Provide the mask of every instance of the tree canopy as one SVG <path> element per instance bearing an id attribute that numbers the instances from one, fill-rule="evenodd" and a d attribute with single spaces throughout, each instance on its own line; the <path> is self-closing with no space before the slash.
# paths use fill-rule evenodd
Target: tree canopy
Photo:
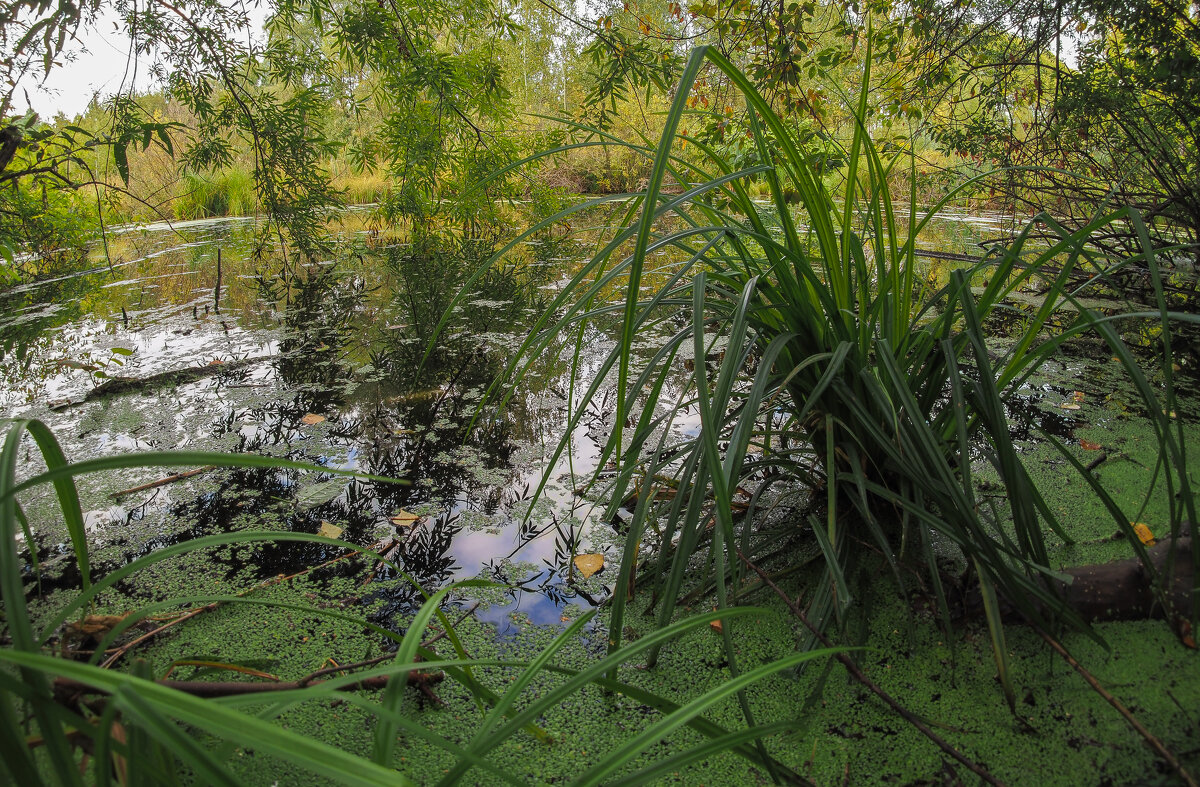
<path id="1" fill-rule="evenodd" d="M 45 0 L 17 0 L 0 13 L 0 48 L 6 88 L 0 99 L 0 241 L 9 257 L 23 247 L 43 254 L 70 247 L 103 224 L 106 212 L 121 216 L 162 206 L 137 164 L 153 154 L 196 176 L 232 168 L 252 174 L 254 204 L 270 220 L 261 242 L 304 256 L 320 252 L 323 222 L 348 199 L 336 181 L 345 172 L 380 178 L 380 214 L 420 226 L 436 218 L 479 227 L 493 199 L 506 189 L 504 178 L 478 193 L 470 185 L 546 143 L 552 114 L 579 122 L 574 134 L 654 135 L 656 102 L 669 93 L 689 47 L 709 43 L 746 71 L 776 108 L 806 133 L 820 156 L 824 139 L 846 138 L 868 36 L 875 67 L 868 109 L 872 123 L 905 146 L 930 150 L 928 182 L 947 185 L 987 167 L 1003 168 L 977 196 L 997 207 L 1023 212 L 1047 209 L 1079 224 L 1103 204 L 1132 204 L 1148 217 L 1160 243 L 1195 242 L 1200 235 L 1199 139 L 1200 35 L 1194 6 L 1180 0 L 1135 2 L 997 0 L 969 5 L 941 0 L 854 3 L 632 0 L 568 6 L 549 2 L 277 0 L 267 7 L 265 31 L 255 30 L 244 5 L 215 0 L 119 1 L 114 7 L 131 38 L 137 66 L 155 76 L 165 104 L 128 92 L 108 97 L 82 120 L 53 122 L 13 112 L 14 99 L 70 58 L 79 31 L 98 23 L 101 2 L 53 4 Z M 729 87 L 720 75 L 706 72 L 695 84 L 694 109 L 719 111 L 693 131 L 725 145 L 726 117 L 746 112 L 726 99 Z M 570 185 L 586 188 L 633 187 L 636 173 L 605 152 L 602 164 L 581 153 L 576 166 L 592 173 Z M 90 209 L 67 209 L 86 196 Z M 466 204 L 443 199 L 470 194 Z"/>

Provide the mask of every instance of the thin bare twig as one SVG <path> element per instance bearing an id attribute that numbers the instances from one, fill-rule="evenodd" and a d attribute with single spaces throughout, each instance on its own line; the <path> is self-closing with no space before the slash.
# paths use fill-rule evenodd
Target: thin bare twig
<path id="1" fill-rule="evenodd" d="M 129 651 L 138 645 L 155 637 L 176 625 L 189 619 L 216 608 L 219 605 L 215 602 L 210 604 L 191 610 L 163 625 L 113 650 L 109 656 L 100 664 L 101 668 L 109 668 Z"/>
<path id="2" fill-rule="evenodd" d="M 421 643 L 421 647 L 427 648 L 447 636 L 449 631 L 455 629 L 464 620 L 469 616 L 473 614 L 479 606 L 481 602 L 476 602 L 446 629 L 441 631 L 437 634 L 429 639 Z"/>
<path id="3" fill-rule="evenodd" d="M 1174 769 L 1185 784 L 1191 787 L 1197 787 L 1197 782 L 1184 767 L 1180 761 L 1165 746 L 1161 741 L 1139 722 L 1127 708 L 1109 692 L 1101 686 L 1097 679 L 1086 670 L 1061 644 L 1044 632 L 1038 631 L 1042 638 L 1074 668 L 1096 692 L 1118 711 L 1135 730 L 1140 734 L 1150 747 Z"/>
<path id="4" fill-rule="evenodd" d="M 994 776 L 981 765 L 968 758 L 938 735 L 916 716 L 868 678 L 846 653 L 835 653 L 834 657 L 841 663 L 854 678 L 885 702 L 891 708 L 928 738 L 943 751 L 964 765 L 986 782 L 997 787 L 1002 787 L 1003 783 Z M 750 561 L 738 550 L 738 557 L 752 570 L 785 602 L 793 613 L 822 643 L 826 647 L 835 647 L 828 637 L 809 622 L 801 607 L 773 582 L 767 574 L 756 565 Z"/>
<path id="5" fill-rule="evenodd" d="M 112 493 L 110 497 L 117 498 L 155 488 L 189 478 L 216 469 L 216 466 L 208 465 L 199 468 L 184 472 L 174 473 L 163 478 L 150 482 Z"/>

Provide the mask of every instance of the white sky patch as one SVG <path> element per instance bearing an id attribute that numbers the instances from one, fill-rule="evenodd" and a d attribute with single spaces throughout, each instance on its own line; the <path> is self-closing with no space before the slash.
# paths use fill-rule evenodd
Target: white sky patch
<path id="1" fill-rule="evenodd" d="M 30 107 L 46 121 L 61 113 L 70 119 L 84 113 L 94 96 L 102 100 L 120 92 L 135 91 L 146 92 L 157 87 L 151 76 L 151 60 L 143 55 L 140 61 L 135 61 L 127 28 L 112 8 L 105 8 L 93 26 L 79 28 L 77 39 L 66 44 L 65 53 L 51 69 L 45 81 L 39 84 L 32 80 L 18 88 L 13 97 L 13 109 L 20 114 Z M 254 31 L 261 31 L 269 10 L 264 4 L 249 4 L 247 8 Z"/>

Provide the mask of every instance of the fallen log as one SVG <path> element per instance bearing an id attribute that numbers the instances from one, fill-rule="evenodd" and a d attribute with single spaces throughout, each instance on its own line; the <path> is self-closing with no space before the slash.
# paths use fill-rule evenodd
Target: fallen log
<path id="1" fill-rule="evenodd" d="M 1185 623 L 1191 618 L 1195 570 L 1192 552 L 1191 523 L 1184 523 L 1178 539 L 1164 538 L 1146 550 L 1152 572 L 1136 557 L 1099 564 L 1093 564 L 1062 569 L 1060 573 L 1069 577 L 1070 581 L 1054 583 L 1054 589 L 1061 593 L 1066 602 L 1086 623 L 1155 619 L 1167 619 L 1173 623 L 1188 646 L 1191 633 Z M 983 605 L 977 586 L 967 590 L 963 612 L 970 617 L 982 613 Z M 1000 597 L 1001 617 L 1006 623 L 1020 624 L 1028 622 L 1012 603 Z M 1162 588 L 1156 588 L 1156 579 Z"/>
<path id="2" fill-rule="evenodd" d="M 1087 565 L 1064 570 L 1073 580 L 1062 588 L 1068 603 L 1088 622 L 1116 621 L 1158 618 L 1174 619 L 1179 616 L 1190 617 L 1195 578 L 1190 527 L 1186 524 L 1179 538 L 1161 540 L 1147 550 L 1154 573 L 1149 572 L 1137 557 L 1102 564 Z M 1153 575 L 1163 584 L 1162 593 L 1156 592 Z"/>
<path id="3" fill-rule="evenodd" d="M 204 366 L 190 367 L 166 371 L 140 378 L 121 376 L 111 376 L 103 383 L 92 389 L 82 399 L 66 400 L 50 405 L 51 410 L 59 411 L 90 401 L 134 391 L 146 390 L 169 386 L 175 386 L 196 381 L 212 375 L 233 371 L 270 360 L 267 355 L 224 362 L 214 362 Z"/>

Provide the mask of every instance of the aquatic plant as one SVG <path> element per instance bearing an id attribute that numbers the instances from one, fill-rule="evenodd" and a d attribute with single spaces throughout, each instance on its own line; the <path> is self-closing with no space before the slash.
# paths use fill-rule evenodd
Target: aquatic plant
<path id="1" fill-rule="evenodd" d="M 708 709 L 751 683 L 837 649 L 793 654 L 763 665 L 682 704 L 604 677 L 613 668 L 691 629 L 761 613 L 750 608 L 705 614 L 667 626 L 578 671 L 555 665 L 555 654 L 578 637 L 594 612 L 575 619 L 531 662 L 468 658 L 442 607 L 447 595 L 464 586 L 491 584 L 479 581 L 455 583 L 428 595 L 402 635 L 339 609 L 251 595 L 207 595 L 201 592 L 146 605 L 120 617 L 94 614 L 101 594 L 158 563 L 214 546 L 282 542 L 314 542 L 341 547 L 386 563 L 402 578 L 402 569 L 369 548 L 301 532 L 231 532 L 176 543 L 94 578 L 75 477 L 129 467 L 207 465 L 332 471 L 272 457 L 194 452 L 164 452 L 116 455 L 69 464 L 51 430 L 37 420 L 10 422 L 0 450 L 0 595 L 4 610 L 3 634 L 10 640 L 0 653 L 0 774 L 6 784 L 173 783 L 181 779 L 213 784 L 239 784 L 229 764 L 236 747 L 283 761 L 331 782 L 358 785 L 411 783 L 396 767 L 397 736 L 411 736 L 449 753 L 456 764 L 443 780 L 448 784 L 477 768 L 481 779 L 522 785 L 526 776 L 489 760 L 489 753 L 511 736 L 529 734 L 546 741 L 552 734 L 537 725 L 544 713 L 593 683 L 657 710 L 659 716 L 600 758 L 579 780 L 590 784 L 618 772 L 636 782 L 729 749 L 775 773 L 797 777 L 751 742 L 792 726 L 788 721 L 731 732 L 703 718 Z M 122 633 L 160 611 L 183 609 L 195 612 L 213 604 L 254 605 L 367 628 L 394 648 L 394 653 L 352 665 L 334 666 L 288 684 L 240 683 L 203 685 L 223 687 L 215 696 L 198 696 L 195 684 L 160 680 L 139 662 L 127 671 L 118 668 L 125 646 L 110 650 Z M 26 544 L 34 544 L 19 498 L 43 485 L 52 485 L 81 577 L 81 586 L 50 614 L 34 618 L 27 603 L 18 535 L 23 530 Z M 481 711 L 473 738 L 461 745 L 419 725 L 404 708 L 407 683 L 421 682 L 439 670 L 473 695 Z M 336 699 L 365 711 L 374 721 L 374 742 L 370 756 L 306 737 L 272 721 L 291 706 Z M 704 742 L 647 765 L 630 766 L 638 755 L 684 725 L 701 734 Z M 70 626 L 92 629 L 98 641 L 91 652 L 70 652 L 59 632 Z M 435 618 L 455 651 L 452 657 L 441 656 L 422 641 Z M 481 682 L 479 669 L 504 668 L 516 676 L 500 695 Z M 47 469 L 20 480 L 18 469 L 31 445 L 35 445 Z M 528 697 L 530 684 L 552 673 L 559 681 L 536 697 Z"/>
<path id="2" fill-rule="evenodd" d="M 173 204 L 176 217 L 182 219 L 192 219 L 225 216 L 240 216 L 253 215 L 259 206 L 252 175 L 245 170 L 230 168 L 210 178 L 192 173 L 184 173 L 182 177 L 183 191 Z"/>
<path id="3" fill-rule="evenodd" d="M 658 144 L 624 142 L 593 128 L 600 144 L 621 145 L 653 162 L 645 190 L 629 196 L 625 223 L 561 291 L 491 394 L 500 404 L 529 367 L 563 335 L 583 341 L 585 324 L 620 319 L 614 346 L 581 396 L 557 451 L 563 452 L 589 401 L 616 379 L 615 427 L 596 465 L 619 464 L 607 517 L 624 501 L 636 500 L 616 588 L 641 580 L 653 588 L 661 626 L 676 616 L 684 591 L 714 592 L 720 609 L 734 606 L 746 595 L 746 568 L 739 559 L 777 551 L 781 543 L 816 542 L 816 551 L 795 550 L 795 569 L 816 560 L 824 576 L 808 598 L 810 617 L 822 631 L 844 622 L 863 582 L 875 580 L 871 555 L 881 554 L 901 594 L 919 582 L 931 589 L 944 623 L 949 626 L 951 597 L 938 557 L 958 554 L 979 587 L 1007 700 L 1013 703 L 999 600 L 1044 631 L 1060 623 L 1087 628 L 1055 590 L 1061 577 L 1049 563 L 1045 531 L 1070 540 L 1013 446 L 1005 402 L 1070 339 L 1098 335 L 1119 360 L 1145 403 L 1161 448 L 1157 469 L 1171 496 L 1171 532 L 1196 514 L 1182 431 L 1170 418 L 1175 397 L 1171 343 L 1172 321 L 1198 317 L 1168 313 L 1153 246 L 1135 257 L 1110 260 L 1089 244 L 1089 237 L 1121 223 L 1147 237 L 1137 212 L 1116 209 L 1072 233 L 1043 213 L 1011 241 L 952 274 L 939 289 L 918 277 L 916 236 L 956 192 L 921 213 L 910 181 L 905 228 L 888 187 L 888 176 L 905 158 L 885 158 L 867 131 L 868 66 L 858 93 L 856 130 L 844 156 L 844 184 L 831 195 L 789 125 L 736 66 L 714 50 L 701 47 L 689 58 Z M 739 169 L 715 147 L 681 132 L 691 87 L 706 65 L 745 97 L 745 129 L 755 147 L 754 163 Z M 1078 302 L 1082 290 L 1133 264 L 1145 267 L 1158 299 L 1154 310 L 1101 316 Z M 1007 296 L 1035 283 L 1045 288 L 1041 303 L 1002 348 L 990 343 L 985 325 L 1006 310 Z M 1152 385 L 1114 326 L 1118 320 L 1149 321 L 1158 329 L 1161 380 Z M 1072 454 L 1057 441 L 1063 455 L 1094 489 L 1143 561 L 1146 554 L 1127 517 Z M 768 529 L 756 515 L 774 495 L 791 496 L 792 516 Z M 979 494 L 974 480 L 982 465 L 992 468 L 1003 487 L 1003 505 Z M 619 651 L 627 594 L 617 591 L 612 600 L 610 649 Z M 699 413 L 699 434 L 672 437 L 671 426 L 684 412 Z M 616 199 L 607 197 L 566 209 L 528 231 L 533 234 L 571 214 Z M 732 626 L 723 632 L 730 669 L 737 675 Z M 766 184 L 767 205 L 750 198 L 754 184 Z M 642 565 L 642 541 L 657 543 L 656 554 Z M 923 564 L 923 580 L 909 568 Z"/>

